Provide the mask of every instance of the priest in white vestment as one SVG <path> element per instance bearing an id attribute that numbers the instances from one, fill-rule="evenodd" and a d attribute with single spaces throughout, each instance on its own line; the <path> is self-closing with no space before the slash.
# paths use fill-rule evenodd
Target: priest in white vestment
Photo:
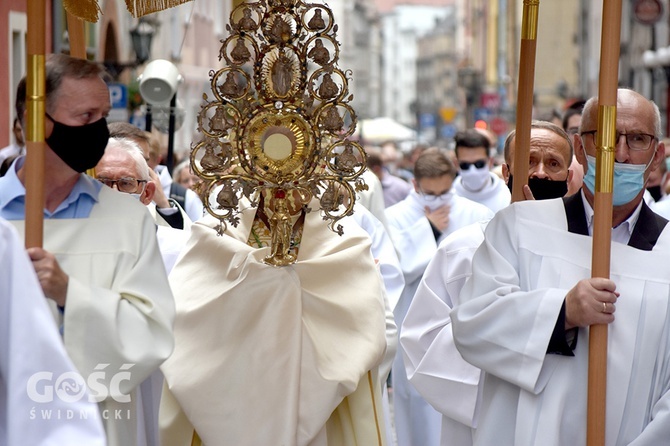
<path id="1" fill-rule="evenodd" d="M 217 236 L 218 221 L 207 216 L 193 225 L 191 239 L 169 278 L 176 298 L 175 351 L 161 368 L 167 380 L 160 413 L 162 446 L 190 446 L 194 438 L 206 446 L 225 445 L 365 446 L 386 444 L 378 369 L 386 350 L 383 293 L 383 284 L 370 251 L 369 237 L 355 222 L 346 218 L 340 221 L 344 229 L 342 237 L 331 231 L 317 211 L 293 214 L 293 250 L 297 248 L 297 261 L 289 266 L 275 267 L 262 262 L 269 253 L 270 234 L 265 222 L 273 217 L 261 204 L 258 209 L 240 201 L 241 213 L 239 226 L 228 225 L 224 236 Z M 318 210 L 318 202 L 312 202 L 310 207 Z"/>
<path id="2" fill-rule="evenodd" d="M 43 246 L 27 249 L 33 266 L 59 326 L 68 355 L 89 386 L 94 399 L 98 401 L 109 445 L 128 446 L 154 445 L 148 416 L 143 410 L 140 385 L 169 355 L 173 348 L 172 326 L 174 303 L 157 245 L 155 223 L 143 205 L 127 195 L 109 189 L 82 172 L 94 167 L 103 155 L 109 135 L 105 118 L 110 109 L 109 94 L 102 69 L 97 63 L 60 54 L 52 54 L 47 58 L 46 139 L 44 185 L 45 192 Z M 0 181 L 0 216 L 9 219 L 23 237 L 25 233 L 26 168 L 24 158 L 18 158 Z"/>
<path id="3" fill-rule="evenodd" d="M 48 445 L 75 445 L 102 446 L 106 443 L 100 415 L 96 404 L 90 401 L 85 386 L 77 386 L 80 377 L 66 353 L 32 266 L 14 229 L 5 221 L 0 219 L 0 446 L 27 445 L 35 446 Z M 62 378 L 64 385 L 55 386 Z M 70 388 L 66 384 L 76 384 Z"/>
<path id="4" fill-rule="evenodd" d="M 405 279 L 405 287 L 399 301 L 394 310 L 397 326 L 401 325 L 425 269 L 437 249 L 438 244 L 452 232 L 466 225 L 491 218 L 493 212 L 485 206 L 454 194 L 452 188 L 456 170 L 445 154 L 437 151 L 425 151 L 416 161 L 414 171 L 414 189 L 406 199 L 388 208 L 386 213 L 391 237 L 400 257 L 401 266 Z M 392 383 L 394 399 L 394 415 L 398 446 L 408 446 L 418 444 L 428 446 L 437 446 L 439 442 L 441 416 L 412 388 L 407 380 L 401 354 L 397 353 L 392 370 Z"/>
<path id="5" fill-rule="evenodd" d="M 472 271 L 472 256 L 483 240 L 487 221 L 482 221 L 462 228 L 449 235 L 439 246 L 436 254 L 428 265 L 403 322 L 401 344 L 407 375 L 411 384 L 442 416 L 441 446 L 472 446 L 472 431 L 477 425 L 478 401 L 482 385 L 480 370 L 466 362 L 459 353 L 454 344 L 450 317 L 451 309 L 460 302 L 460 290 Z M 559 127 L 546 121 L 533 121 L 531 125 L 530 156 L 535 162 L 529 164 L 529 185 L 524 188 L 528 197 L 558 198 L 566 195 L 572 172 L 569 168 L 573 157 L 573 149 L 569 136 Z M 509 180 L 513 167 L 515 141 L 515 131 L 511 131 L 506 139 L 504 147 L 505 165 L 503 172 L 505 183 Z"/>
<path id="6" fill-rule="evenodd" d="M 670 436 L 670 277 L 666 269 L 670 259 L 670 231 L 666 220 L 650 211 L 642 199 L 648 174 L 664 159 L 664 145 L 660 140 L 660 113 L 655 105 L 632 90 L 618 90 L 613 198 L 613 223 L 610 279 L 590 278 L 597 119 L 597 99 L 587 101 L 579 134 L 575 136 L 575 153 L 585 170 L 584 185 L 580 193 L 562 200 L 516 203 L 498 213 L 487 226 L 485 241 L 474 255 L 472 275 L 461 291 L 461 303 L 451 312 L 455 342 L 464 359 L 483 370 L 485 375 L 475 445 L 586 445 L 586 414 L 589 325 L 609 324 L 606 426 L 606 445 L 666 445 Z"/>

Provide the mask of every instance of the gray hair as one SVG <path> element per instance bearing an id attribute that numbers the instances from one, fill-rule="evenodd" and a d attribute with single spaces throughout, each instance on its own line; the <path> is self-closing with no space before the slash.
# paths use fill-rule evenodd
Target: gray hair
<path id="1" fill-rule="evenodd" d="M 149 172 L 149 167 L 145 159 L 142 151 L 139 147 L 133 140 L 126 138 L 110 138 L 106 150 L 110 149 L 110 148 L 122 150 L 129 154 L 135 162 L 137 171 L 140 178 L 140 180 L 150 181 L 151 179 Z"/>
<path id="2" fill-rule="evenodd" d="M 631 89 L 623 88 L 619 88 L 616 92 L 629 91 L 638 95 L 648 101 L 651 105 L 654 111 L 654 135 L 660 140 L 663 136 L 661 125 L 661 115 L 657 104 L 652 100 L 648 99 Z M 598 96 L 593 96 L 586 101 L 583 109 L 582 116 L 590 116 L 595 113 L 593 109 L 598 107 Z M 582 120 L 579 131 L 582 132 L 584 120 Z"/>
<path id="3" fill-rule="evenodd" d="M 567 133 L 560 127 L 552 123 L 547 121 L 533 120 L 531 123 L 531 129 L 546 129 L 556 134 L 567 142 L 570 150 L 568 161 L 568 165 L 571 161 L 574 153 L 573 144 Z M 511 143 L 516 134 L 516 128 L 508 134 L 504 143 L 504 155 L 505 163 L 509 165 L 511 164 Z"/>
<path id="4" fill-rule="evenodd" d="M 190 168 L 190 159 L 186 159 L 178 164 L 173 170 L 173 181 L 177 183 L 180 176 L 182 171 L 186 168 Z"/>

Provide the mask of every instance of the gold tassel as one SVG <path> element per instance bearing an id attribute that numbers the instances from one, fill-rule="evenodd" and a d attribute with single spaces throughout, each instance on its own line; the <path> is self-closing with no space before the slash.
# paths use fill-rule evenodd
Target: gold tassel
<path id="1" fill-rule="evenodd" d="M 65 10 L 72 15 L 86 21 L 94 23 L 98 21 L 101 10 L 96 0 L 64 0 L 63 5 Z"/>
<path id="2" fill-rule="evenodd" d="M 129 12 L 136 18 L 177 6 L 191 1 L 193 0 L 126 0 L 126 5 Z"/>

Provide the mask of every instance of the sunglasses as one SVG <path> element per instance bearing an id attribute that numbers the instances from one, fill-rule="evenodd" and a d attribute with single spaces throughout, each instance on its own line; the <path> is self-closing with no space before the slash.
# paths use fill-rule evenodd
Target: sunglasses
<path id="1" fill-rule="evenodd" d="M 478 160 L 472 163 L 470 162 L 459 162 L 460 169 L 463 170 L 468 170 L 472 164 L 476 167 L 474 168 L 480 169 L 487 165 L 487 161 L 485 160 Z"/>

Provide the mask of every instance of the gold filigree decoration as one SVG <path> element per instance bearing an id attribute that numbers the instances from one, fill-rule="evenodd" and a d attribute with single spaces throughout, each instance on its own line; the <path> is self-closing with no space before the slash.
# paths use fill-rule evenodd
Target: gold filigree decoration
<path id="1" fill-rule="evenodd" d="M 338 220 L 352 214 L 357 192 L 368 189 L 361 176 L 365 168 L 365 153 L 358 143 L 348 139 L 354 132 L 357 120 L 355 112 L 348 104 L 353 98 L 349 90 L 352 72 L 339 69 L 340 45 L 337 39 L 338 26 L 328 5 L 307 3 L 301 0 L 258 0 L 240 5 L 232 11 L 227 36 L 221 43 L 219 59 L 225 66 L 210 72 L 212 95 L 204 94 L 197 125 L 202 138 L 191 147 L 192 171 L 203 180 L 203 193 L 206 210 L 220 221 L 218 232 L 222 235 L 227 224 L 238 225 L 240 200 L 246 199 L 254 206 L 262 206 L 264 215 L 270 215 L 271 249 L 264 262 L 274 266 L 286 266 L 296 261 L 296 255 L 291 252 L 291 213 L 319 211 L 331 229 L 341 235 L 343 230 Z"/>

